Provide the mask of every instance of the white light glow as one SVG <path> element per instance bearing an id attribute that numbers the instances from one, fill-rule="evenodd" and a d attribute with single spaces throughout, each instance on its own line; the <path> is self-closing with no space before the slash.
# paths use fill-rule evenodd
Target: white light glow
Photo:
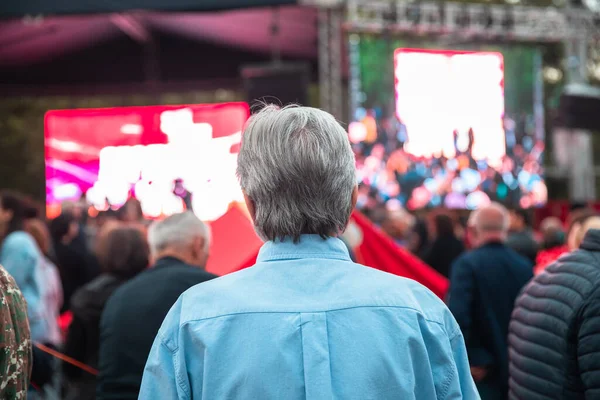
<path id="1" fill-rule="evenodd" d="M 468 147 L 468 131 L 472 128 L 474 133 L 473 156 L 476 160 L 487 159 L 490 165 L 498 165 L 505 154 L 505 142 L 503 126 L 504 104 L 502 55 L 495 53 L 472 53 L 401 51 L 396 52 L 396 111 L 398 118 L 407 126 L 408 140 L 404 150 L 418 157 L 430 157 L 442 154 L 449 158 L 456 157 L 456 148 L 463 151 Z M 459 132 L 457 147 L 454 142 L 454 130 Z"/>
<path id="2" fill-rule="evenodd" d="M 137 124 L 126 124 L 121 127 L 121 133 L 128 135 L 139 135 L 143 133 L 143 128 L 141 125 Z"/>

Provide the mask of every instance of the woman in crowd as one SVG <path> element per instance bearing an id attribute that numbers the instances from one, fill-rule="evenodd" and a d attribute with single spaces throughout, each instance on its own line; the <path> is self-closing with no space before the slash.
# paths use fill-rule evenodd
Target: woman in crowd
<path id="1" fill-rule="evenodd" d="M 25 225 L 25 229 L 34 239 L 42 256 L 43 281 L 42 294 L 42 303 L 46 310 L 46 316 L 45 321 L 47 326 L 48 340 L 47 344 L 57 347 L 62 346 L 62 337 L 58 323 L 58 319 L 63 301 L 63 293 L 62 286 L 58 269 L 52 260 L 51 249 L 51 241 L 49 231 L 44 221 L 37 218 L 27 219 Z"/>
<path id="2" fill-rule="evenodd" d="M 426 221 L 423 219 L 417 219 L 414 226 L 409 238 L 407 249 L 413 254 L 423 260 L 426 255 L 429 244 L 429 234 Z"/>
<path id="3" fill-rule="evenodd" d="M 433 268 L 445 277 L 449 277 L 450 273 L 450 268 L 455 259 L 459 257 L 465 250 L 463 243 L 456 237 L 453 218 L 448 215 L 441 213 L 435 213 L 430 219 L 429 232 L 433 239 L 431 245 L 425 253 L 423 261 Z"/>
<path id="4" fill-rule="evenodd" d="M 149 263 L 149 248 L 144 234 L 139 228 L 126 226 L 119 223 L 105 225 L 104 230 L 99 233 L 96 251 L 102 270 L 102 274 L 78 290 L 73 296 L 71 302 L 71 308 L 73 315 L 73 320 L 69 328 L 65 349 L 65 353 L 71 357 L 92 367 L 97 369 L 99 345 L 99 327 L 100 319 L 105 303 L 113 292 L 122 284 L 146 268 Z M 94 377 L 74 367 L 65 364 L 63 369 L 68 382 L 68 388 L 67 399 L 76 399 L 83 400 L 95 398 L 96 382 Z"/>
<path id="5" fill-rule="evenodd" d="M 44 271 L 42 256 L 33 238 L 24 229 L 25 217 L 29 208 L 26 203 L 18 194 L 3 191 L 0 195 L 0 262 L 17 283 L 27 303 L 27 310 L 32 340 L 48 344 L 49 334 L 46 321 L 46 309 L 43 302 L 43 293 Z"/>

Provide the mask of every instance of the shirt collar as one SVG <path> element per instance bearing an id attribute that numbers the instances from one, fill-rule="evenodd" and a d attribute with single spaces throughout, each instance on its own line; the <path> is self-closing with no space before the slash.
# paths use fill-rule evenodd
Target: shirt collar
<path id="1" fill-rule="evenodd" d="M 257 262 L 262 262 L 279 260 L 309 258 L 317 258 L 334 259 L 347 261 L 351 261 L 347 246 L 339 238 L 331 237 L 324 239 L 317 235 L 301 235 L 299 243 L 295 243 L 290 239 L 279 240 L 266 242 L 261 248 L 257 258 Z"/>

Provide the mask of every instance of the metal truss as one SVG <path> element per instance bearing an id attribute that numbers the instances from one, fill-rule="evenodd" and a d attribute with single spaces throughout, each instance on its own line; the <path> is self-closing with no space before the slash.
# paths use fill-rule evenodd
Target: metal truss
<path id="1" fill-rule="evenodd" d="M 551 7 L 546 8 L 519 6 L 475 4 L 448 2 L 433 2 L 427 1 L 411 2 L 404 0 L 393 1 L 377 0 L 348 0 L 346 3 L 348 12 L 345 27 L 352 32 L 409 32 L 419 34 L 456 34 L 471 37 L 494 38 L 518 41 L 551 42 L 562 41 L 566 38 L 600 36 L 600 13 L 594 13 L 588 10 L 577 8 L 566 8 L 562 9 Z"/>
<path id="2" fill-rule="evenodd" d="M 342 48 L 343 44 L 342 37 L 342 9 L 338 7 L 332 8 L 327 7 L 319 10 L 318 44 L 319 48 L 319 71 L 320 107 L 329 112 L 337 118 L 341 120 L 343 114 L 342 103 Z"/>
<path id="3" fill-rule="evenodd" d="M 546 43 L 557 42 L 565 43 L 567 49 L 579 49 L 568 51 L 570 57 L 577 53 L 579 69 L 584 70 L 587 57 L 582 49 L 600 41 L 600 14 L 579 8 L 565 8 L 475 4 L 446 2 L 395 0 L 300 0 L 301 4 L 319 7 L 319 27 L 318 31 L 320 96 L 321 107 L 338 118 L 342 118 L 342 53 L 343 43 L 342 26 L 348 33 L 402 33 L 448 37 L 465 40 L 493 40 Z M 346 17 L 343 22 L 344 11 Z"/>

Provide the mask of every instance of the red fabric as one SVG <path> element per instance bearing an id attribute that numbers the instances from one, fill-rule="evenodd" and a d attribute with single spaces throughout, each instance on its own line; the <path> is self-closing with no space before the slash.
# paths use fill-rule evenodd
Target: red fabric
<path id="1" fill-rule="evenodd" d="M 211 223 L 212 241 L 210 251 L 210 255 L 206 270 L 220 276 L 245 268 L 254 264 L 260 248 L 263 242 L 256 234 L 251 222 L 245 214 L 235 205 L 225 214 L 217 220 Z"/>
<path id="2" fill-rule="evenodd" d="M 68 330 L 73 318 L 72 312 L 68 311 L 60 315 L 58 319 L 58 324 L 62 334 L 63 340 L 66 340 Z"/>
<path id="3" fill-rule="evenodd" d="M 359 263 L 390 273 L 412 279 L 427 287 L 438 296 L 443 299 L 446 294 L 449 284 L 448 280 L 406 250 L 400 247 L 388 236 L 371 223 L 365 216 L 355 211 L 351 219 L 361 229 L 363 236 L 363 242 L 355 252 Z M 212 249 L 208 270 L 221 275 L 240 270 L 254 265 L 261 245 L 260 239 L 255 234 L 250 221 L 237 207 L 233 213 L 228 213 L 212 225 L 214 242 L 219 243 L 222 247 Z"/>
<path id="4" fill-rule="evenodd" d="M 356 251 L 357 261 L 362 264 L 390 273 L 412 279 L 422 284 L 427 287 L 438 296 L 443 299 L 445 296 L 449 286 L 448 280 L 426 264 L 406 250 L 397 245 L 393 240 L 378 228 L 362 214 L 355 211 L 352 216 L 354 223 L 362 230 L 363 238 L 362 243 Z"/>
<path id="5" fill-rule="evenodd" d="M 537 256 L 536 261 L 536 265 L 534 268 L 534 274 L 537 275 L 544 271 L 546 267 L 555 261 L 562 255 L 569 251 L 568 247 L 566 245 L 562 246 L 556 247 L 549 249 L 540 251 Z"/>

